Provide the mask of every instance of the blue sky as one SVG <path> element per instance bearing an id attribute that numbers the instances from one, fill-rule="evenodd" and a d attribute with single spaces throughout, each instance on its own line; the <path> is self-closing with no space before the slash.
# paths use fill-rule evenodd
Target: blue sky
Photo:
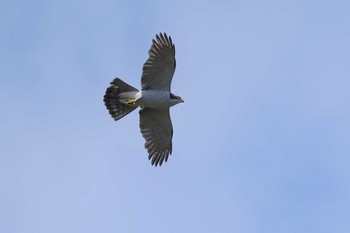
<path id="1" fill-rule="evenodd" d="M 0 232 L 12 233 L 111 232 L 184 232 L 297 233 L 350 232 L 350 43 L 350 18 L 348 1 L 106 1 L 77 1 L 4 1 L 0 3 L 0 211 Z M 165 165 L 155 168 L 150 165 L 139 128 L 137 110 L 116 123 L 111 119 L 102 101 L 105 89 L 114 77 L 119 77 L 139 89 L 142 67 L 152 40 L 159 31 L 171 35 L 176 47 L 177 69 L 173 80 L 172 91 L 185 99 L 185 103 L 174 107 L 171 112 L 174 129 L 173 154 Z"/>

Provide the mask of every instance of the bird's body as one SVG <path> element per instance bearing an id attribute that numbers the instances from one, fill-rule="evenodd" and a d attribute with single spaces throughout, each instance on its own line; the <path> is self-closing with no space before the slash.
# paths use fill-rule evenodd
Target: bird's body
<path id="1" fill-rule="evenodd" d="M 171 93 L 167 91 L 159 90 L 140 90 L 142 91 L 137 91 L 125 92 L 120 94 L 120 101 L 126 104 L 138 106 L 142 108 L 168 108 L 176 104 L 177 103 L 171 100 L 170 97 Z M 130 103 L 131 100 L 134 100 L 135 102 Z"/>
<path id="2" fill-rule="evenodd" d="M 163 161 L 167 161 L 168 157 L 172 151 L 172 142 L 173 130 L 169 112 L 169 108 L 179 103 L 184 102 L 181 98 L 171 93 L 170 88 L 173 75 L 176 67 L 175 54 L 175 48 L 170 37 L 165 34 L 160 33 L 153 42 L 149 53 L 149 57 L 143 67 L 143 72 L 141 80 L 142 88 L 139 90 L 129 85 L 118 78 L 115 78 L 107 89 L 104 98 L 105 104 L 111 116 L 117 121 L 140 106 L 140 126 L 141 132 L 146 141 L 145 146 L 149 154 L 149 159 L 152 159 L 152 165 L 162 165 Z"/>

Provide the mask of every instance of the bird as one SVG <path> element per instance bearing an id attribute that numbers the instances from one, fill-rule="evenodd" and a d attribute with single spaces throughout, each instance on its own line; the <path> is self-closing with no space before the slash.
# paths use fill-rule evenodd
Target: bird
<path id="1" fill-rule="evenodd" d="M 175 47 L 170 36 L 165 33 L 158 33 L 152 41 L 152 45 L 148 52 L 149 57 L 143 65 L 141 80 L 141 91 L 123 81 L 118 77 L 114 79 L 106 90 L 104 97 L 104 104 L 112 117 L 116 122 L 140 106 L 139 115 L 139 125 L 141 133 L 145 140 L 144 146 L 148 153 L 148 158 L 154 166 L 161 166 L 163 162 L 167 162 L 169 156 L 172 152 L 172 147 L 173 129 L 170 114 L 170 107 L 185 102 L 181 97 L 171 93 L 171 83 L 176 68 Z"/>

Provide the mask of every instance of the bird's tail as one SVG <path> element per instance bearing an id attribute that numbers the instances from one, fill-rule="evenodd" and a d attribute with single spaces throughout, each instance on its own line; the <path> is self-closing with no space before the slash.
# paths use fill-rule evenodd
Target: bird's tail
<path id="1" fill-rule="evenodd" d="M 120 99 L 120 94 L 124 92 L 130 92 L 134 91 L 137 92 L 138 90 L 124 82 L 120 79 L 119 78 L 115 78 L 110 84 L 111 84 L 107 89 L 105 94 L 104 97 L 104 102 L 110 114 L 114 120 L 118 120 L 120 119 L 137 108 L 137 107 L 138 106 L 125 104 L 119 101 Z"/>

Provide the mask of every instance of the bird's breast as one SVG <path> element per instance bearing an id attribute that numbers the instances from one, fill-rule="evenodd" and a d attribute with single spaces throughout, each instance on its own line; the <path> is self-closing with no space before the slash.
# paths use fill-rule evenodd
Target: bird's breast
<path id="1" fill-rule="evenodd" d="M 147 108 L 145 107 L 154 108 L 162 108 L 169 107 L 170 105 L 170 92 L 166 91 L 156 90 L 142 90 L 141 94 L 141 98 L 139 101 L 139 105 L 142 107 Z"/>

